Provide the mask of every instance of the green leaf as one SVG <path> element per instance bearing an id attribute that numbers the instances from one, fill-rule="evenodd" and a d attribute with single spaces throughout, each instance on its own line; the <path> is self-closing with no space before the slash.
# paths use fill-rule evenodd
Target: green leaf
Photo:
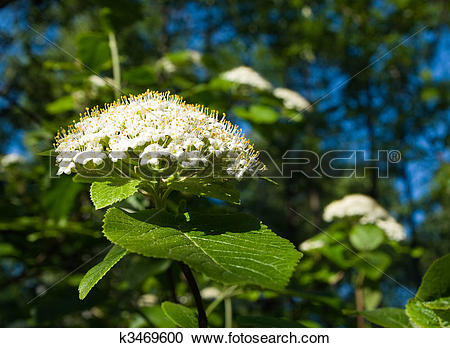
<path id="1" fill-rule="evenodd" d="M 154 306 L 150 307 L 142 307 L 140 308 L 144 314 L 145 314 L 155 327 L 162 328 L 177 328 L 178 326 L 170 319 L 169 319 L 160 306 Z M 148 323 L 147 326 L 141 326 L 144 327 L 148 327 Z"/>
<path id="2" fill-rule="evenodd" d="M 80 174 L 76 174 L 76 175 L 72 177 L 73 182 L 76 183 L 87 183 L 91 184 L 95 182 L 111 182 L 111 179 L 109 178 L 93 177 L 85 176 Z"/>
<path id="3" fill-rule="evenodd" d="M 406 306 L 406 313 L 415 326 L 419 327 L 430 328 L 434 328 L 443 327 L 440 319 L 436 313 L 431 309 L 426 307 L 423 302 L 416 299 L 411 299 Z"/>
<path id="4" fill-rule="evenodd" d="M 237 319 L 238 324 L 242 327 L 261 328 L 304 328 L 305 326 L 296 321 L 278 318 L 272 317 L 245 316 L 238 316 Z"/>
<path id="5" fill-rule="evenodd" d="M 359 271 L 365 274 L 368 278 L 372 280 L 376 280 L 380 278 L 391 263 L 391 259 L 389 255 L 385 253 L 378 251 L 371 252 L 359 253 L 360 257 L 355 265 L 355 266 Z"/>
<path id="6" fill-rule="evenodd" d="M 0 243 L 0 256 L 12 256 L 19 255 L 19 251 L 11 244 L 7 243 Z"/>
<path id="7" fill-rule="evenodd" d="M 422 300 L 420 301 L 435 300 L 444 297 L 450 297 L 450 254 L 448 254 L 440 258 L 435 261 L 429 268 L 425 274 L 423 278 L 422 282 L 416 295 L 416 298 Z"/>
<path id="8" fill-rule="evenodd" d="M 378 290 L 372 289 L 368 287 L 363 288 L 364 296 L 364 308 L 367 310 L 374 310 L 380 303 L 382 299 L 382 292 Z"/>
<path id="9" fill-rule="evenodd" d="M 81 300 L 85 298 L 89 292 L 102 277 L 128 252 L 119 246 L 114 245 L 110 250 L 102 261 L 87 272 L 81 281 L 79 285 L 79 297 Z"/>
<path id="10" fill-rule="evenodd" d="M 169 188 L 177 191 L 190 193 L 199 196 L 205 196 L 214 198 L 236 204 L 240 204 L 240 192 L 235 188 L 234 184 L 230 181 L 222 181 L 224 182 L 213 181 L 209 179 L 199 179 L 187 179 L 183 181 L 178 181 L 170 184 Z"/>
<path id="11" fill-rule="evenodd" d="M 236 115 L 244 119 L 255 123 L 262 124 L 273 124 L 278 120 L 279 116 L 277 112 L 270 107 L 263 105 L 252 105 L 248 110 L 242 107 L 234 107 L 232 110 Z"/>
<path id="12" fill-rule="evenodd" d="M 48 149 L 50 150 L 46 150 L 41 152 L 37 154 L 38 156 L 49 157 L 54 157 L 52 156 L 56 157 L 56 154 L 54 149 Z"/>
<path id="13" fill-rule="evenodd" d="M 381 308 L 369 311 L 365 311 L 358 313 L 370 322 L 383 327 L 390 328 L 408 328 L 412 327 L 409 321 L 408 317 L 403 309 L 397 308 Z"/>
<path id="14" fill-rule="evenodd" d="M 57 114 L 61 114 L 61 113 L 74 110 L 75 106 L 74 101 L 72 95 L 68 95 L 60 98 L 46 105 L 46 111 L 50 114 L 54 115 Z"/>
<path id="15" fill-rule="evenodd" d="M 78 52 L 78 56 L 83 64 L 93 71 L 98 72 L 103 71 L 108 69 L 112 66 L 110 50 L 108 40 L 106 36 L 98 33 L 88 32 L 90 33 L 84 33 L 78 36 L 76 41 Z"/>
<path id="16" fill-rule="evenodd" d="M 134 67 L 128 70 L 123 73 L 123 79 L 127 82 L 132 85 L 141 86 L 147 86 L 153 84 L 157 81 L 157 77 L 155 73 L 155 68 L 151 65 L 143 65 L 141 66 Z"/>
<path id="17" fill-rule="evenodd" d="M 184 262 L 196 270 L 203 273 L 217 281 L 230 284 L 252 284 L 267 288 L 278 289 L 283 288 L 287 283 L 301 255 L 290 242 L 278 236 L 250 215 L 241 213 L 204 214 L 190 213 L 190 221 L 185 221 L 181 217 L 177 218 L 162 210 L 151 210 L 130 214 L 116 208 L 112 208 L 106 213 L 104 221 L 104 234 L 110 241 L 121 246 L 130 251 L 150 257 L 167 258 Z"/>
<path id="18" fill-rule="evenodd" d="M 378 227 L 374 225 L 355 225 L 350 232 L 349 238 L 352 245 L 357 249 L 361 251 L 368 251 L 376 249 L 384 240 L 384 232 Z"/>
<path id="19" fill-rule="evenodd" d="M 51 187 L 46 190 L 42 195 L 42 203 L 48 216 L 56 220 L 68 217 L 69 213 L 73 210 L 77 202 L 76 198 L 83 188 L 80 185 L 74 184 L 69 176 L 64 176 L 52 181 Z M 64 200 L 60 198 L 64 196 Z"/>
<path id="20" fill-rule="evenodd" d="M 96 209 L 100 209 L 125 199 L 132 195 L 138 191 L 139 180 L 122 180 L 111 182 L 112 181 L 100 182 L 96 182 L 92 183 L 90 193 L 91 199 Z"/>
<path id="21" fill-rule="evenodd" d="M 179 304 L 174 303 L 167 301 L 162 303 L 161 307 L 166 316 L 174 323 L 178 326 L 182 328 L 198 328 L 198 321 L 196 312 L 189 308 Z"/>
<path id="22" fill-rule="evenodd" d="M 321 253 L 327 258 L 341 268 L 346 269 L 352 267 L 355 261 L 355 256 L 350 252 L 348 248 L 343 245 L 339 244 L 330 245 L 320 250 Z"/>
<path id="23" fill-rule="evenodd" d="M 450 310 L 450 297 L 444 297 L 446 298 L 441 298 L 433 301 L 423 302 L 424 305 L 428 308 L 435 310 Z"/>
<path id="24" fill-rule="evenodd" d="M 279 186 L 279 184 L 274 180 L 270 178 L 266 177 L 262 177 L 260 178 L 268 182 L 277 186 Z"/>

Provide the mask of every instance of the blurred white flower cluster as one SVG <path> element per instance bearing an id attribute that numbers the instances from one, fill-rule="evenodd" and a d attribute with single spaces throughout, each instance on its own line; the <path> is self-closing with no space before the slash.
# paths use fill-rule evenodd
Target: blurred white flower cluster
<path id="1" fill-rule="evenodd" d="M 212 170 L 223 172 L 237 179 L 241 178 L 246 174 L 256 174 L 264 168 L 258 159 L 258 154 L 239 128 L 225 119 L 225 115 L 221 116 L 215 111 L 211 111 L 199 105 L 186 104 L 178 95 L 148 91 L 138 96 L 122 97 L 121 101 L 110 104 L 100 111 L 97 107 L 89 111 L 77 122 L 57 134 L 54 145 L 57 153 L 58 174 L 77 172 L 77 164 L 94 167 L 103 165 L 107 162 L 116 165 L 124 162 L 127 166 L 150 165 L 157 169 L 169 160 L 184 169 L 188 168 L 192 170 L 199 168 L 198 173 L 209 166 L 220 166 Z"/>
<path id="2" fill-rule="evenodd" d="M 361 224 L 374 224 L 385 231 L 386 234 L 390 239 L 398 241 L 405 239 L 406 235 L 405 231 L 402 225 L 397 222 L 390 214 L 371 197 L 361 194 L 350 194 L 339 200 L 334 201 L 325 207 L 323 215 L 323 219 L 328 222 L 341 218 L 355 216 L 360 217 L 359 222 Z"/>
<path id="3" fill-rule="evenodd" d="M 290 109 L 294 109 L 300 112 L 310 107 L 310 103 L 302 96 L 298 93 L 290 89 L 284 88 L 275 88 L 273 92 L 274 96 L 282 100 L 286 108 Z"/>
<path id="4" fill-rule="evenodd" d="M 297 111 L 303 111 L 309 107 L 310 103 L 305 98 L 295 91 L 287 88 L 280 88 L 282 87 L 273 88 L 272 84 L 258 73 L 258 72 L 251 68 L 246 66 L 240 66 L 221 74 L 221 78 L 228 81 L 253 87 L 258 89 L 272 92 L 274 96 L 282 101 L 284 106 L 288 109 L 293 109 Z"/>
<path id="5" fill-rule="evenodd" d="M 169 56 L 164 56 L 156 62 L 156 69 L 162 71 L 168 74 L 171 74 L 177 71 L 178 67 L 177 66 L 177 61 L 173 61 L 173 59 Z M 202 57 L 202 53 L 195 50 L 189 49 L 181 52 L 184 56 L 183 62 L 189 62 L 197 66 L 203 66 Z M 180 62 L 178 59 L 178 65 Z"/>
<path id="6" fill-rule="evenodd" d="M 221 75 L 222 79 L 239 84 L 247 85 L 258 89 L 265 90 L 272 90 L 272 84 L 261 76 L 260 74 L 251 68 L 246 66 L 240 66 L 225 72 Z"/>
<path id="7" fill-rule="evenodd" d="M 177 68 L 173 62 L 167 57 L 163 57 L 156 62 L 156 66 L 158 69 L 163 71 L 168 74 L 174 73 L 177 69 Z"/>
<path id="8" fill-rule="evenodd" d="M 26 162 L 25 157 L 19 154 L 15 153 L 11 153 L 2 157 L 0 161 L 0 166 L 1 168 L 5 168 L 16 164 L 21 164 Z"/>

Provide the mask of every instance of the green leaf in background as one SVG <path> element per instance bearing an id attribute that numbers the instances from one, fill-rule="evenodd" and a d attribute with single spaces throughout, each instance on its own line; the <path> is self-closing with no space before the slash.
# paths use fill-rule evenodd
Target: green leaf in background
<path id="1" fill-rule="evenodd" d="M 63 113 L 69 111 L 73 111 L 75 107 L 75 104 L 72 95 L 68 95 L 57 99 L 54 101 L 46 105 L 46 111 L 50 114 L 55 115 Z"/>
<path id="2" fill-rule="evenodd" d="M 141 66 L 133 67 L 123 73 L 123 80 L 127 82 L 132 85 L 141 86 L 148 86 L 153 84 L 157 81 L 157 77 L 154 66 L 150 65 L 143 65 Z"/>
<path id="3" fill-rule="evenodd" d="M 416 299 L 411 299 L 406 306 L 406 313 L 415 326 L 420 327 L 429 328 L 433 328 L 444 327 L 444 326 L 437 314 L 431 309 L 426 307 L 422 302 Z"/>
<path id="4" fill-rule="evenodd" d="M 139 180 L 122 180 L 124 181 L 104 182 L 96 182 L 92 183 L 91 187 L 90 192 L 91 199 L 96 209 L 100 209 L 125 199 L 132 195 L 138 191 Z"/>
<path id="5" fill-rule="evenodd" d="M 78 36 L 76 42 L 78 51 L 77 56 L 81 61 L 85 65 L 90 69 L 96 72 L 99 72 L 110 69 L 112 65 L 110 50 L 109 46 L 108 39 L 105 35 L 98 33 L 88 32 Z"/>
<path id="6" fill-rule="evenodd" d="M 189 308 L 182 305 L 167 301 L 166 301 L 161 304 L 161 307 L 164 313 L 173 323 L 182 328 L 198 328 L 198 322 L 197 315 L 195 311 Z"/>
<path id="7" fill-rule="evenodd" d="M 79 285 L 79 298 L 84 299 L 90 291 L 95 285 L 119 260 L 123 258 L 127 252 L 127 251 L 119 246 L 114 245 L 110 250 L 102 261 L 88 271 L 85 275 L 81 281 Z"/>
<path id="8" fill-rule="evenodd" d="M 71 178 L 67 176 L 63 176 L 51 182 L 51 186 L 43 193 L 42 201 L 47 211 L 48 216 L 56 220 L 68 218 L 69 214 L 74 208 L 77 202 L 76 198 L 83 189 L 80 185 L 73 183 Z M 60 198 L 64 196 L 64 200 Z"/>
<path id="9" fill-rule="evenodd" d="M 388 268 L 391 263 L 391 257 L 387 254 L 383 252 L 377 251 L 368 252 L 360 253 L 359 255 L 358 262 L 354 265 L 358 270 L 366 275 L 369 279 L 373 280 L 377 280 L 382 276 L 384 271 Z"/>
<path id="10" fill-rule="evenodd" d="M 341 268 L 346 269 L 350 267 L 354 264 L 357 259 L 355 255 L 350 252 L 348 248 L 341 244 L 333 244 L 335 245 L 330 245 L 324 248 L 320 251 L 325 257 L 334 263 Z"/>
<path id="11" fill-rule="evenodd" d="M 234 184 L 230 181 L 219 182 L 208 179 L 199 179 L 187 179 L 183 181 L 178 181 L 170 184 L 169 188 L 173 190 L 190 193 L 199 196 L 205 196 L 214 198 L 236 204 L 240 204 L 240 192 L 235 188 Z"/>
<path id="12" fill-rule="evenodd" d="M 382 299 L 382 292 L 378 290 L 372 289 L 368 287 L 363 288 L 364 296 L 364 308 L 367 310 L 373 310 L 377 308 L 380 303 Z"/>
<path id="13" fill-rule="evenodd" d="M 162 328 L 177 328 L 178 326 L 170 319 L 169 319 L 160 306 L 153 306 L 151 307 L 142 307 L 140 308 L 141 310 L 155 327 Z M 144 322 L 142 326 L 143 327 L 148 327 L 148 324 Z"/>
<path id="14" fill-rule="evenodd" d="M 0 243 L 0 256 L 14 256 L 19 255 L 19 251 L 11 244 L 7 243 Z"/>
<path id="15" fill-rule="evenodd" d="M 233 107 L 232 112 L 243 119 L 256 123 L 261 124 L 273 124 L 278 120 L 279 116 L 277 112 L 270 107 L 263 105 L 251 105 L 248 110 L 242 107 Z"/>
<path id="16" fill-rule="evenodd" d="M 280 237 L 275 234 L 251 215 L 240 213 L 204 214 L 191 213 L 189 222 L 174 217 L 166 211 L 154 209 L 133 214 L 128 213 L 116 208 L 112 208 L 106 213 L 104 221 L 104 234 L 111 241 L 130 251 L 150 257 L 167 258 L 184 262 L 196 270 L 203 273 L 217 281 L 230 284 L 252 284 L 267 288 L 278 289 L 283 288 L 287 283 L 301 255 L 290 242 Z"/>
<path id="17" fill-rule="evenodd" d="M 296 321 L 278 318 L 270 317 L 246 316 L 238 316 L 237 319 L 238 324 L 242 327 L 259 328 L 304 328 L 305 326 Z"/>
<path id="18" fill-rule="evenodd" d="M 361 251 L 368 251 L 376 249 L 383 242 L 384 238 L 384 232 L 378 227 L 374 225 L 358 225 L 360 224 L 354 226 L 350 232 L 349 238 L 352 245 L 357 249 Z"/>
<path id="19" fill-rule="evenodd" d="M 404 310 L 399 308 L 383 308 L 360 312 L 359 314 L 369 321 L 377 325 L 388 328 L 408 328 L 412 327 L 409 321 L 409 319 Z"/>
<path id="20" fill-rule="evenodd" d="M 422 301 L 428 301 L 450 296 L 450 254 L 448 254 L 440 258 L 435 261 L 429 268 L 425 274 L 423 278 L 422 282 L 416 295 L 416 297 Z"/>

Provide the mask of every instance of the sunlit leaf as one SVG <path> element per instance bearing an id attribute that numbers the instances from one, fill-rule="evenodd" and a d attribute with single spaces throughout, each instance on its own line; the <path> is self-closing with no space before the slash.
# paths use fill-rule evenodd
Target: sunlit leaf
<path id="1" fill-rule="evenodd" d="M 80 299 L 84 299 L 90 291 L 101 278 L 119 261 L 124 257 L 127 251 L 119 246 L 114 245 L 110 250 L 102 261 L 88 271 L 85 275 L 81 281 L 79 285 L 79 295 Z"/>
<path id="2" fill-rule="evenodd" d="M 152 257 L 167 258 L 184 262 L 196 270 L 220 282 L 232 284 L 252 284 L 267 288 L 280 289 L 286 285 L 301 255 L 290 242 L 276 235 L 251 215 L 240 213 L 206 214 L 190 213 L 190 221 L 184 221 L 184 217 L 177 218 L 162 210 L 151 210 L 130 214 L 116 208 L 112 208 L 106 213 L 104 223 L 104 234 L 111 241 L 130 251 Z"/>
<path id="3" fill-rule="evenodd" d="M 236 204 L 240 204 L 240 192 L 235 188 L 234 184 L 230 181 L 219 182 L 208 179 L 186 179 L 188 180 L 174 182 L 174 183 L 170 185 L 170 189 L 193 194 L 199 196 L 203 196 L 210 197 Z"/>
<path id="4" fill-rule="evenodd" d="M 165 315 L 175 324 L 179 327 L 184 328 L 194 328 L 198 327 L 198 322 L 197 315 L 195 311 L 185 306 L 167 301 L 162 303 L 161 307 Z"/>
<path id="5" fill-rule="evenodd" d="M 416 299 L 411 299 L 406 306 L 406 313 L 415 326 L 420 327 L 428 328 L 432 328 L 443 327 L 443 326 L 437 314 L 431 309 L 426 307 L 423 302 Z"/>
<path id="6" fill-rule="evenodd" d="M 412 327 L 406 314 L 404 309 L 396 308 L 382 308 L 374 310 L 360 312 L 359 314 L 369 321 L 377 325 L 388 328 L 405 328 Z"/>
<path id="7" fill-rule="evenodd" d="M 416 295 L 416 298 L 420 299 L 421 301 L 434 300 L 444 297 L 450 297 L 450 254 L 448 254 L 440 258 L 433 263 L 429 268 L 425 274 L 423 278 L 422 282 Z"/>
<path id="8" fill-rule="evenodd" d="M 132 195 L 138 191 L 139 180 L 122 180 L 124 181 L 104 182 L 96 182 L 92 183 L 90 193 L 92 201 L 96 209 L 100 209 L 125 199 Z"/>

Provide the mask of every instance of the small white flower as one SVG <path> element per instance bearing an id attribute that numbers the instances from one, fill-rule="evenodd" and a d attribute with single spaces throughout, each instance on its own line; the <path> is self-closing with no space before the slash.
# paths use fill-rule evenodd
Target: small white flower
<path id="1" fill-rule="evenodd" d="M 71 161 L 69 161 L 64 160 L 60 162 L 58 166 L 59 166 L 58 170 L 56 174 L 58 176 L 64 173 L 65 174 L 71 174 L 72 170 L 75 169 L 75 163 Z"/>
<path id="2" fill-rule="evenodd" d="M 263 90 L 272 90 L 272 84 L 261 76 L 258 72 L 249 67 L 241 66 L 225 72 L 221 74 L 222 79 L 239 84 L 247 85 L 253 87 Z"/>
<path id="3" fill-rule="evenodd" d="M 96 165 L 99 165 L 103 163 L 103 161 L 108 157 L 105 153 L 97 151 L 86 151 L 82 152 L 79 152 L 74 158 L 74 162 L 77 163 L 84 165 L 91 161 Z"/>

